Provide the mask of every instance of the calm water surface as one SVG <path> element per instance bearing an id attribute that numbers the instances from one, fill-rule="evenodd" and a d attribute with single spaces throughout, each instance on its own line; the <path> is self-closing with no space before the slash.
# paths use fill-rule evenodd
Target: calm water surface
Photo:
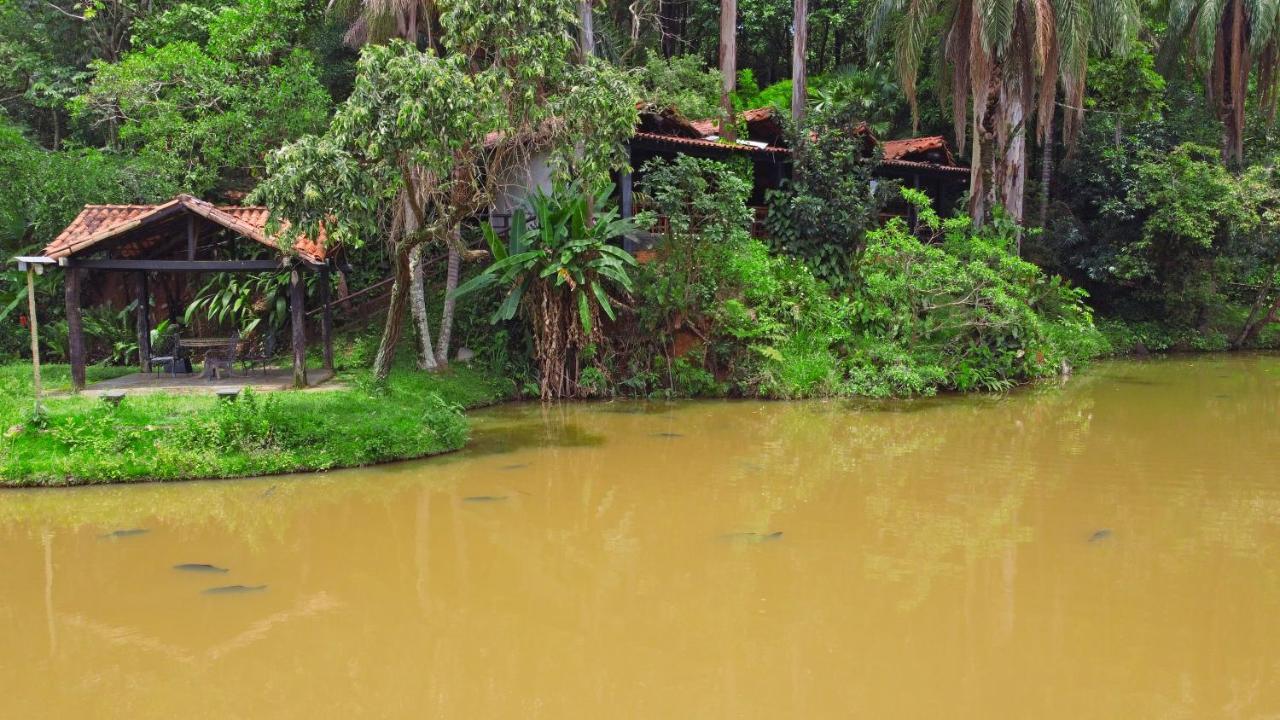
<path id="1" fill-rule="evenodd" d="M 473 449 L 453 457 L 368 470 L 256 480 L 0 493 L 0 718 L 1273 718 L 1280 708 L 1280 357 L 1185 358 L 1103 364 L 1065 384 L 997 397 L 952 398 L 881 405 L 734 402 L 510 407 L 480 414 Z M 211 564 L 227 572 L 175 570 L 182 563 Z M 204 591 L 233 584 L 264 589 L 216 594 Z"/>

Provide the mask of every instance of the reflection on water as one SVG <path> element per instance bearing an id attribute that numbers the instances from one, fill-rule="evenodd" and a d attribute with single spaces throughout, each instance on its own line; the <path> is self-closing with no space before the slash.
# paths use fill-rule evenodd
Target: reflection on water
<path id="1" fill-rule="evenodd" d="M 998 397 L 945 398 L 902 403 L 667 403 L 508 407 L 480 414 L 473 449 L 447 458 L 332 474 L 183 484 L 0 493 L 0 717 L 418 718 L 715 717 L 1037 718 L 1268 717 L 1280 713 L 1280 472 L 1280 357 L 1200 357 L 1104 364 L 1067 382 Z"/>

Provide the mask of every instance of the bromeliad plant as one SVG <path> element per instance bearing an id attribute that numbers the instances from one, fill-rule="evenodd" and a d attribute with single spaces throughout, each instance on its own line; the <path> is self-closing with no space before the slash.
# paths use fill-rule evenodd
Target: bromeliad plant
<path id="1" fill-rule="evenodd" d="M 510 232 L 504 241 L 487 222 L 482 229 L 495 261 L 479 275 L 457 288 L 455 298 L 495 286 L 505 289 L 506 295 L 490 319 L 493 324 L 511 320 L 521 312 L 532 329 L 535 359 L 539 369 L 539 389 L 543 400 L 591 394 L 580 381 L 583 363 L 594 361 L 600 335 L 600 314 L 615 320 L 614 302 L 609 291 L 631 292 L 632 284 L 627 268 L 636 264 L 635 258 L 612 242 L 636 228 L 630 220 L 619 218 L 616 208 L 605 208 L 611 191 L 607 189 L 593 197 L 575 184 L 555 187 L 549 194 L 539 190 L 527 199 L 532 219 L 520 208 L 513 213 Z"/>

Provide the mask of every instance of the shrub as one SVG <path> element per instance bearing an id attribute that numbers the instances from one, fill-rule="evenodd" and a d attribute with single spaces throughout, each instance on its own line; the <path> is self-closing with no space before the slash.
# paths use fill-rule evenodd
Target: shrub
<path id="1" fill-rule="evenodd" d="M 637 322 L 626 348 L 629 389 L 662 392 L 788 398 L 853 395 L 884 396 L 931 394 L 941 390 L 1005 389 L 1015 383 L 1058 373 L 1064 362 L 1077 363 L 1105 352 L 1110 346 L 1094 326 L 1082 292 L 1013 255 L 1013 225 L 1003 221 L 975 234 L 965 218 L 942 221 L 919 192 L 903 191 L 920 216 L 923 242 L 899 218 L 868 233 L 863 258 L 853 273 L 847 291 L 835 292 L 797 258 L 771 253 L 763 243 L 749 237 L 741 211 L 743 194 L 731 172 L 713 162 L 682 159 L 658 169 L 680 168 L 678 178 L 651 171 L 648 181 L 669 180 L 669 185 L 649 191 L 673 218 L 655 259 L 637 272 Z"/>

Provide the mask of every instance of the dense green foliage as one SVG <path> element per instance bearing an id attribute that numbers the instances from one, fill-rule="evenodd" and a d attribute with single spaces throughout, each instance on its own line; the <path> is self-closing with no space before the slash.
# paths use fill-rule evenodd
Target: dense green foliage
<path id="1" fill-rule="evenodd" d="M 1093 324 L 1082 293 L 1013 254 L 1013 227 L 1003 222 L 974 233 L 965 219 L 940 220 L 919 193 L 906 193 L 918 206 L 923 242 L 899 218 L 867 234 L 860 261 L 851 267 L 846 293 L 835 293 L 800 260 L 772 253 L 746 233 L 746 184 L 724 166 L 682 157 L 674 163 L 647 168 L 651 192 L 660 210 L 670 218 L 669 231 L 654 261 L 641 267 L 637 280 L 637 326 L 615 332 L 616 346 L 608 356 L 620 367 L 618 392 L 777 397 L 932 394 L 940 390 L 1002 389 L 1018 382 L 1059 373 L 1064 367 L 1104 353 L 1108 346 Z"/>
<path id="2" fill-rule="evenodd" d="M 601 316 L 616 319 L 610 294 L 632 290 L 628 268 L 637 263 L 629 253 L 613 244 L 635 228 L 631 221 L 620 219 L 613 207 L 595 213 L 592 208 L 605 208 L 612 188 L 591 197 L 575 184 L 555 187 L 551 193 L 536 192 L 528 198 L 531 215 L 527 220 L 523 208 L 515 211 L 507 239 L 500 238 L 488 223 L 483 230 L 495 261 L 470 281 L 457 288 L 456 297 L 498 286 L 506 293 L 490 322 L 511 321 L 519 312 L 530 326 L 540 381 L 540 396 L 545 400 L 590 394 L 593 388 L 582 388 L 584 371 L 590 386 L 599 375 L 598 364 L 589 368 L 602 337 Z"/>
<path id="3" fill-rule="evenodd" d="M 887 194 L 886 183 L 877 183 L 873 173 L 880 157 L 864 153 L 866 136 L 850 133 L 847 124 L 830 124 L 823 122 L 794 129 L 789 133 L 793 150 L 791 175 L 781 190 L 770 193 L 767 226 L 771 243 L 776 250 L 803 260 L 813 273 L 836 290 L 846 290 L 853 279 L 869 225 L 874 222 Z"/>
<path id="4" fill-rule="evenodd" d="M 246 394 L 232 403 L 205 396 L 159 395 L 128 396 L 117 408 L 92 397 L 50 398 L 44 416 L 31 417 L 29 365 L 0 366 L 0 425 L 7 430 L 0 440 L 0 485 L 40 485 L 239 476 L 348 467 L 458 450 L 467 440 L 468 426 L 459 403 L 482 405 L 502 397 L 502 390 L 483 377 L 462 368 L 442 377 L 405 370 L 396 372 L 385 387 L 374 388 L 366 369 L 344 377 L 350 388 L 288 393 Z M 46 380 L 65 387 L 69 379 L 66 366 L 45 367 Z M 100 370 L 95 377 L 112 374 Z"/>

